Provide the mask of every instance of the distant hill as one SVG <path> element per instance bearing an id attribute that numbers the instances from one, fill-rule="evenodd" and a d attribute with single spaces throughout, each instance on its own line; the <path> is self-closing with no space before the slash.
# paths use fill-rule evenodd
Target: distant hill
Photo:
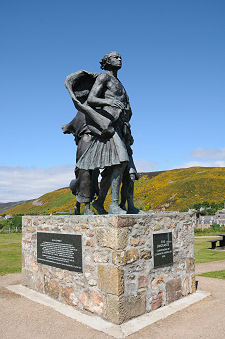
<path id="1" fill-rule="evenodd" d="M 144 210 L 154 209 L 159 210 L 177 210 L 181 211 L 192 207 L 196 203 L 201 203 L 205 201 L 218 203 L 225 201 L 225 168 L 193 167 L 189 168 L 164 171 L 141 173 L 140 179 L 135 182 L 135 202 L 136 206 Z M 73 211 L 75 203 L 75 198 L 71 193 L 69 188 L 64 188 L 46 194 L 37 199 L 28 202 L 9 209 L 6 213 L 13 214 L 17 214 L 21 213 L 28 214 L 47 214 L 51 213 Z M 110 196 L 108 195 L 105 202 L 106 210 L 109 206 L 110 200 Z"/>
<path id="2" fill-rule="evenodd" d="M 160 175 L 158 174 L 162 173 L 166 171 L 156 171 L 152 172 L 140 172 L 139 174 L 140 176 L 147 175 L 149 179 L 153 178 L 155 176 Z"/>
<path id="3" fill-rule="evenodd" d="M 25 200 L 23 201 L 13 202 L 1 203 L 0 201 L 0 214 L 1 214 L 10 209 L 18 205 L 20 205 L 28 202 L 32 200 Z"/>

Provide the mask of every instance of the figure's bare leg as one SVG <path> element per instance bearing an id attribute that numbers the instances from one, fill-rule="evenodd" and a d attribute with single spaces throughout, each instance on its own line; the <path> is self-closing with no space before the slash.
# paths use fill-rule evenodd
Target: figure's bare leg
<path id="1" fill-rule="evenodd" d="M 125 213 L 127 212 L 120 208 L 119 203 L 119 195 L 120 185 L 122 180 L 122 176 L 125 168 L 127 164 L 126 163 L 122 163 L 122 164 L 117 166 L 113 166 L 113 169 L 111 179 L 111 204 L 108 213 L 111 214 L 127 214 Z"/>
<path id="2" fill-rule="evenodd" d="M 120 207 L 124 210 L 126 210 L 126 206 L 127 196 L 126 188 L 127 188 L 125 183 L 123 181 L 122 183 L 121 194 L 121 198 Z"/>
<path id="3" fill-rule="evenodd" d="M 110 186 L 111 181 L 112 169 L 111 167 L 107 168 L 103 171 L 102 176 L 98 198 L 98 199 L 93 202 L 92 205 L 98 212 L 100 215 L 104 215 L 108 213 L 106 211 L 104 208 L 104 202 Z"/>
<path id="4" fill-rule="evenodd" d="M 144 214 L 146 213 L 141 210 L 140 210 L 134 206 L 134 197 L 133 199 L 134 193 L 134 182 L 135 178 L 130 178 L 127 192 L 127 198 L 128 208 L 127 213 L 130 214 Z"/>
<path id="5" fill-rule="evenodd" d="M 129 176 L 129 172 L 126 168 L 123 174 L 122 181 L 121 194 L 121 198 L 120 207 L 124 210 L 126 211 L 126 206 L 128 190 L 129 182 L 130 178 Z"/>
<path id="6" fill-rule="evenodd" d="M 134 204 L 133 200 L 134 190 L 134 182 L 130 179 L 128 187 L 127 197 L 128 209 L 127 213 L 130 214 L 137 214 L 141 211 L 135 207 Z"/>
<path id="7" fill-rule="evenodd" d="M 77 202 L 74 209 L 74 214 L 76 215 L 80 215 L 80 204 L 77 200 Z"/>
<path id="8" fill-rule="evenodd" d="M 84 211 L 84 215 L 94 215 L 94 213 L 95 212 L 91 211 L 90 207 L 90 203 L 85 203 Z"/>
<path id="9" fill-rule="evenodd" d="M 95 169 L 91 171 L 91 189 L 92 187 L 91 192 L 91 199 L 92 201 L 95 196 L 99 196 L 99 192 L 98 179 L 100 173 L 99 169 Z"/>

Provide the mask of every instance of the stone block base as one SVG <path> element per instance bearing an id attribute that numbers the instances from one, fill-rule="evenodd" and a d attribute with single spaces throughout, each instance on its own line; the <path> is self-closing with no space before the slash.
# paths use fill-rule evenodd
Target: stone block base
<path id="1" fill-rule="evenodd" d="M 125 215 L 117 216 L 113 215 L 99 216 L 23 216 L 23 238 L 22 242 L 23 262 L 23 281 L 25 285 L 39 292 L 46 294 L 63 303 L 73 306 L 78 309 L 92 312 L 113 323 L 120 324 L 128 320 L 166 305 L 195 291 L 194 238 L 194 219 L 187 213 L 173 213 L 164 212 L 147 215 Z M 82 236 L 82 250 L 83 272 L 81 273 L 37 263 L 37 232 L 44 232 L 62 234 L 76 234 Z M 163 233 L 172 232 L 173 252 L 173 265 L 155 268 L 154 267 L 153 234 Z"/>

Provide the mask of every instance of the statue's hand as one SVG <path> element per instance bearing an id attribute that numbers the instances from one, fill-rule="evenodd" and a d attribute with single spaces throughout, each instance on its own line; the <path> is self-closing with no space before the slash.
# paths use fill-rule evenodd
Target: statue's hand
<path id="1" fill-rule="evenodd" d="M 135 174 L 134 173 L 130 173 L 130 179 L 133 181 L 135 181 Z"/>
<path id="2" fill-rule="evenodd" d="M 81 110 L 82 110 L 83 106 L 76 98 L 73 94 L 72 99 L 75 106 L 78 111 Z"/>
<path id="3" fill-rule="evenodd" d="M 114 126 L 109 126 L 109 127 L 103 130 L 101 134 L 101 137 L 104 139 L 109 139 L 114 135 L 115 131 L 113 127 Z"/>
<path id="4" fill-rule="evenodd" d="M 108 105 L 114 107 L 118 108 L 122 110 L 125 108 L 124 102 L 123 104 L 121 101 L 120 101 L 116 99 L 109 99 L 108 101 Z"/>
<path id="5" fill-rule="evenodd" d="M 70 128 L 70 124 L 66 124 L 62 126 L 61 127 L 64 134 L 68 134 L 72 133 Z"/>

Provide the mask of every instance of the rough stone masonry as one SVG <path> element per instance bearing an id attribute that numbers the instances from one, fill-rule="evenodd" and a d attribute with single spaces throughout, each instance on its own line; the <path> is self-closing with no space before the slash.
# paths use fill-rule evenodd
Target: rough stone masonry
<path id="1" fill-rule="evenodd" d="M 120 324 L 136 316 L 155 310 L 195 291 L 194 237 L 194 219 L 187 213 L 164 212 L 160 213 L 142 215 L 66 216 L 23 216 L 23 234 L 22 245 L 23 261 L 22 268 L 24 285 L 78 309 L 92 312 L 113 323 Z M 37 232 L 43 232 L 63 234 L 77 234 L 82 236 L 82 249 L 83 273 L 75 272 L 38 263 L 37 258 Z M 153 234 L 172 232 L 173 252 L 173 265 L 154 269 Z"/>

